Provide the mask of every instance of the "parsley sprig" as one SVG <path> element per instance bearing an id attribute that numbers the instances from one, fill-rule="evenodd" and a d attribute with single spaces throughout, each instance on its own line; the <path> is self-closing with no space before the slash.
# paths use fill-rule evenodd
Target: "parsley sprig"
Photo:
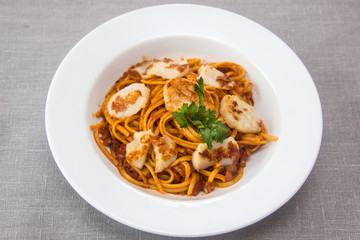
<path id="1" fill-rule="evenodd" d="M 199 97 L 199 105 L 197 106 L 194 101 L 189 105 L 188 103 L 184 103 L 181 108 L 179 108 L 177 112 L 172 113 L 173 118 L 175 119 L 181 128 L 192 127 L 198 132 L 205 142 L 210 150 L 212 149 L 212 142 L 214 141 L 222 143 L 225 139 L 229 130 L 224 124 L 223 121 L 218 120 L 216 116 L 216 111 L 211 110 L 207 110 L 204 104 L 204 83 L 202 77 L 200 77 L 195 85 L 195 91 Z"/>

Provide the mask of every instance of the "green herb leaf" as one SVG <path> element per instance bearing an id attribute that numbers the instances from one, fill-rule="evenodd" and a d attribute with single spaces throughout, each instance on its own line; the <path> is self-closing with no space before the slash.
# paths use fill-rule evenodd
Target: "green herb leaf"
<path id="1" fill-rule="evenodd" d="M 200 77 L 197 82 L 197 84 L 195 84 L 195 88 L 194 89 L 197 94 L 198 94 L 199 98 L 199 106 L 203 106 L 204 104 L 204 84 L 203 79 L 204 78 Z"/>
<path id="2" fill-rule="evenodd" d="M 216 116 L 216 111 L 210 110 L 206 110 L 206 107 L 204 105 L 204 85 L 203 80 L 204 79 L 200 78 L 195 86 L 195 90 L 199 97 L 199 106 L 197 106 L 194 101 L 190 104 L 184 103 L 181 108 L 179 108 L 177 112 L 172 113 L 173 118 L 174 118 L 181 128 L 192 127 L 198 132 L 205 142 L 210 150 L 213 148 L 212 143 L 214 141 L 222 143 L 226 138 L 229 130 L 222 121 L 218 120 Z"/>

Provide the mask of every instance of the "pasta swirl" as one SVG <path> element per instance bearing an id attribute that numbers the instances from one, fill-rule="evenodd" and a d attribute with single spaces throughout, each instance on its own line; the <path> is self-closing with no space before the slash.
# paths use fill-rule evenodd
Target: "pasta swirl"
<path id="1" fill-rule="evenodd" d="M 228 85 L 217 85 L 205 84 L 205 104 L 215 111 L 217 117 L 221 120 L 226 119 L 225 123 L 230 130 L 227 135 L 236 141 L 239 152 L 236 161 L 229 165 L 223 165 L 218 162 L 204 169 L 196 170 L 193 163 L 194 153 L 204 141 L 193 127 L 181 128 L 173 118 L 172 113 L 167 106 L 167 101 L 172 101 L 166 99 L 166 86 L 171 79 L 154 74 L 153 76 L 144 76 L 135 71 L 140 64 L 135 64 L 119 78 L 107 93 L 100 109 L 94 116 L 102 119 L 102 121 L 89 127 L 93 130 L 95 141 L 100 149 L 118 170 L 121 175 L 128 181 L 141 187 L 155 190 L 161 193 L 166 193 L 195 196 L 201 191 L 208 193 L 217 188 L 222 188 L 232 186 L 241 179 L 248 158 L 255 151 L 270 140 L 276 141 L 277 137 L 269 135 L 263 121 L 259 122 L 255 132 L 243 132 L 230 126 L 232 122 L 222 113 L 221 106 L 225 96 L 236 96 L 248 105 L 253 106 L 252 84 L 246 77 L 246 72 L 240 65 L 231 62 L 205 63 L 198 58 L 186 59 L 184 64 L 177 67 L 186 66 L 188 71 L 181 78 L 191 83 L 196 81 L 206 65 L 209 70 L 215 69 L 222 74 Z M 138 167 L 126 158 L 126 146 L 136 139 L 135 133 L 149 131 L 156 137 L 167 136 L 176 146 L 176 157 L 171 164 L 160 172 L 156 172 L 156 168 L 158 159 L 155 145 L 150 145 L 142 167 Z M 122 118 L 115 117 L 109 113 L 108 106 L 117 93 L 133 84 L 143 84 L 150 90 L 149 99 L 139 111 L 129 116 Z M 132 100 L 124 99 L 132 104 Z"/>

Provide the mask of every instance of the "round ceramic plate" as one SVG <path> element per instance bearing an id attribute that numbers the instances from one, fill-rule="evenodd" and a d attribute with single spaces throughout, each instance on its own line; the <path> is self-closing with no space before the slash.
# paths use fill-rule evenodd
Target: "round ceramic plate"
<path id="1" fill-rule="evenodd" d="M 98 27 L 83 38 L 66 56 L 59 67 L 50 86 L 46 106 L 46 129 L 50 148 L 59 168 L 69 183 L 84 199 L 101 212 L 122 223 L 141 230 L 158 234 L 174 236 L 206 236 L 224 233 L 245 227 L 266 217 L 287 202 L 298 190 L 306 180 L 316 160 L 320 145 L 322 132 L 322 117 L 320 101 L 315 87 L 310 75 L 300 60 L 286 44 L 268 30 L 246 18 L 227 11 L 206 6 L 177 4 L 156 6 L 137 10 L 117 17 Z M 209 62 L 218 61 L 230 61 L 238 63 L 246 69 L 248 78 L 252 81 L 256 109 L 265 121 L 270 134 L 280 137 L 277 142 L 271 142 L 252 155 L 245 169 L 243 178 L 235 185 L 225 189 L 217 189 L 210 194 L 191 197 L 165 195 L 135 186 L 124 180 L 95 144 L 89 126 L 99 121 L 91 115 L 98 110 L 108 89 L 112 86 L 117 78 L 133 64 L 141 61 L 143 56 L 150 58 L 161 58 L 166 57 L 174 59 L 197 57 Z"/>

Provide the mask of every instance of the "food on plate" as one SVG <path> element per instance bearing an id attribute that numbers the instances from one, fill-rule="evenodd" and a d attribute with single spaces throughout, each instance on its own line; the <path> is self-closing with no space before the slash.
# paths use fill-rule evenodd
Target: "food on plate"
<path id="1" fill-rule="evenodd" d="M 222 98 L 220 105 L 220 113 L 229 127 L 233 128 L 243 133 L 256 133 L 261 131 L 262 126 L 262 121 L 260 117 L 256 111 L 254 107 L 240 99 L 240 97 L 233 95 L 227 95 Z"/>
<path id="2" fill-rule="evenodd" d="M 94 114 L 102 121 L 89 127 L 94 131 L 94 139 L 101 150 L 114 165 L 125 179 L 136 185 L 165 193 L 195 196 L 202 192 L 208 194 L 216 188 L 222 188 L 231 186 L 241 179 L 247 161 L 251 154 L 256 151 L 270 140 L 277 140 L 277 137 L 268 134 L 264 121 L 254 107 L 254 100 L 252 96 L 252 84 L 246 77 L 246 72 L 240 65 L 230 62 L 218 62 L 208 63 L 197 58 L 176 60 L 166 58 L 162 59 L 144 60 L 131 66 L 115 83 L 107 93 L 100 110 Z"/>
<path id="3" fill-rule="evenodd" d="M 202 77 L 206 85 L 221 89 L 230 90 L 234 88 L 236 84 L 236 82 L 235 81 L 230 79 L 226 74 L 218 70 L 214 67 L 210 65 L 202 65 L 199 69 L 198 71 L 199 77 Z"/>
<path id="4" fill-rule="evenodd" d="M 122 118 L 131 116 L 137 113 L 141 109 L 145 106 L 148 101 L 149 97 L 150 91 L 144 84 L 138 83 L 134 83 L 122 89 L 116 93 L 112 96 L 108 103 L 108 111 L 110 116 L 116 118 Z"/>

